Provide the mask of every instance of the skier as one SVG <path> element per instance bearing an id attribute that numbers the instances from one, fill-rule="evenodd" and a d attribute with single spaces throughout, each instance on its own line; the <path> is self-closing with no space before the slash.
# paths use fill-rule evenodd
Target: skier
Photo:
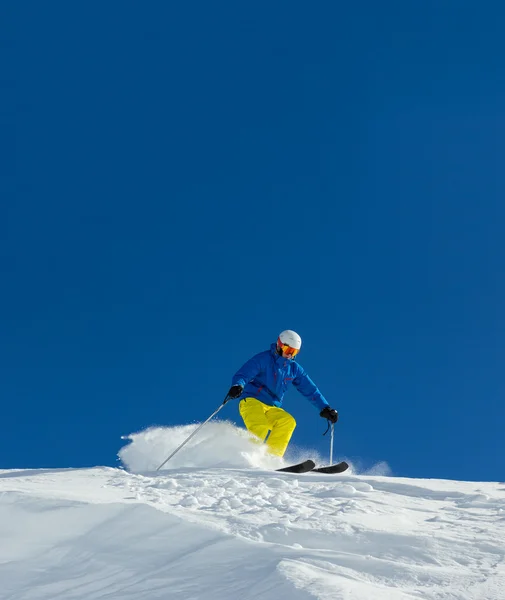
<path id="1" fill-rule="evenodd" d="M 320 416 L 335 424 L 338 419 L 338 412 L 331 408 L 315 384 L 295 359 L 301 347 L 301 337 L 293 330 L 284 330 L 279 336 L 276 343 L 271 344 L 270 350 L 259 353 L 246 362 L 233 377 L 232 384 L 227 396 L 226 402 L 230 399 L 240 399 L 239 411 L 247 429 L 266 444 L 270 453 L 282 457 L 286 450 L 293 432 L 296 426 L 296 422 L 292 415 L 281 408 L 284 394 L 291 383 L 318 409 Z"/>

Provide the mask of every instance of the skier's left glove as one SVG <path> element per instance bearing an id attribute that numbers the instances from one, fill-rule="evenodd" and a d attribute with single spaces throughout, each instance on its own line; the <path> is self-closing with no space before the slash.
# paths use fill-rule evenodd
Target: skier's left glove
<path id="1" fill-rule="evenodd" d="M 239 398 L 242 393 L 243 389 L 243 386 L 239 385 L 233 385 L 228 392 L 227 396 L 224 402 L 225 404 L 228 400 L 232 399 L 236 399 Z"/>
<path id="2" fill-rule="evenodd" d="M 328 420 L 332 423 L 336 423 L 338 420 L 338 412 L 334 409 L 333 409 L 328 406 L 327 406 L 320 412 L 320 416 Z"/>

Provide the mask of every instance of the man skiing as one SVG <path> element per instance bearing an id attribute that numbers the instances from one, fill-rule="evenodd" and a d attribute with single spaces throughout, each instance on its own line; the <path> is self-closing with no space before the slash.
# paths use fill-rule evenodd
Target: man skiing
<path id="1" fill-rule="evenodd" d="M 271 344 L 270 350 L 259 353 L 246 362 L 234 376 L 225 403 L 230 399 L 240 399 L 239 411 L 247 429 L 266 444 L 270 453 L 282 457 L 286 450 L 296 425 L 295 419 L 287 412 L 281 408 L 284 394 L 291 383 L 318 409 L 320 416 L 335 424 L 338 419 L 338 412 L 331 408 L 315 384 L 295 359 L 301 347 L 301 337 L 293 330 L 284 330 L 279 336 L 276 343 Z"/>

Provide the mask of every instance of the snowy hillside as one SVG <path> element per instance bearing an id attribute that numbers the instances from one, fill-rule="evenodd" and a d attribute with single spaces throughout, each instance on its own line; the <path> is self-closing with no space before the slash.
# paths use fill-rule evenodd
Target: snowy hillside
<path id="1" fill-rule="evenodd" d="M 187 449 L 182 450 L 159 474 L 152 471 L 192 428 L 158 429 L 136 434 L 120 454 L 129 471 L 111 468 L 0 471 L 0 599 L 9 600 L 179 599 L 184 600 L 297 600 L 318 598 L 324 600 L 476 599 L 505 600 L 505 484 L 410 479 L 348 473 L 341 475 L 304 474 L 296 475 L 273 472 L 260 447 L 251 444 L 244 434 L 229 424 L 213 423 Z"/>

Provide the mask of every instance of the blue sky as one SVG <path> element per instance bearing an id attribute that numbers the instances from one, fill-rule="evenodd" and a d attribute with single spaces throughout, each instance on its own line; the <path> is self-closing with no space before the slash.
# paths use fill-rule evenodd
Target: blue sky
<path id="1" fill-rule="evenodd" d="M 283 328 L 296 329 L 305 341 L 299 360 L 340 415 L 335 450 L 366 467 L 385 460 L 396 475 L 490 480 L 503 479 L 504 379 L 505 70 L 501 4 L 460 2 L 308 3 L 302 2 L 84 3 L 24 3 L 5 18 L 0 39 L 7 58 L 0 109 L 2 137 L 0 248 L 0 395 L 2 402 L 0 468 L 114 465 L 121 435 L 147 427 L 202 421 L 220 404 L 238 367 L 253 354 L 267 348 Z M 323 419 L 294 389 L 284 405 L 299 421 L 293 442 L 327 451 Z M 228 404 L 222 415 L 239 422 L 237 408 Z"/>

